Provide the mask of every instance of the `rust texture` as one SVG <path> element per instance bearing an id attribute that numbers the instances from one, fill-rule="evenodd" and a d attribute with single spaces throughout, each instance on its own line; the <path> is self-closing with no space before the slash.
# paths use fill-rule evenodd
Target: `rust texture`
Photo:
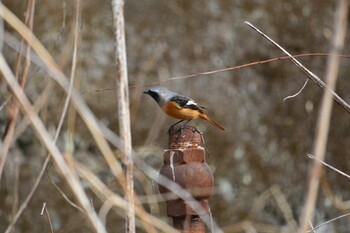
<path id="1" fill-rule="evenodd" d="M 176 129 L 169 133 L 169 149 L 165 150 L 163 155 L 164 161 L 164 166 L 160 169 L 160 174 L 175 182 L 192 194 L 195 199 L 201 204 L 205 212 L 200 214 L 209 214 L 210 209 L 208 199 L 213 194 L 214 178 L 205 158 L 205 150 L 201 145 L 203 141 L 202 138 L 202 133 L 196 128 L 185 126 L 182 131 Z M 167 215 L 173 219 L 173 225 L 175 228 L 187 233 L 201 232 L 205 232 L 205 225 L 194 210 L 189 206 L 181 198 L 166 201 Z M 169 193 L 169 190 L 165 187 L 159 185 L 159 189 L 162 195 Z"/>

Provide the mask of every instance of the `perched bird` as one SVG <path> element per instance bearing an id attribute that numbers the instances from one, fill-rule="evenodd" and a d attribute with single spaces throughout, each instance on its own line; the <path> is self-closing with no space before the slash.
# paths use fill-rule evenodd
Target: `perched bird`
<path id="1" fill-rule="evenodd" d="M 205 107 L 198 105 L 195 101 L 191 99 L 171 91 L 164 87 L 160 86 L 156 86 L 142 93 L 150 95 L 159 105 L 164 112 L 168 115 L 181 120 L 170 127 L 170 130 L 176 125 L 185 120 L 187 120 L 183 126 L 193 119 L 201 118 L 207 121 L 223 131 L 225 128 L 208 117 L 204 111 Z"/>

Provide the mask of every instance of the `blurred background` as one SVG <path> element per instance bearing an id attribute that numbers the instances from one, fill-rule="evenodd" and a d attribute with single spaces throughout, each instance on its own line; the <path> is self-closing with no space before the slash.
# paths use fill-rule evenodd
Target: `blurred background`
<path id="1" fill-rule="evenodd" d="M 166 117 L 151 98 L 141 94 L 157 81 L 172 90 L 192 98 L 208 109 L 208 115 L 228 129 L 223 132 L 201 120 L 190 122 L 203 132 L 208 150 L 207 161 L 215 175 L 215 193 L 210 200 L 213 218 L 225 232 L 271 232 L 289 232 L 290 223 L 299 220 L 305 198 L 309 169 L 312 162 L 306 155 L 312 152 L 322 90 L 310 81 L 300 95 L 284 102 L 284 98 L 299 91 L 307 78 L 290 60 L 280 60 L 235 70 L 164 82 L 171 78 L 220 69 L 283 56 L 281 52 L 243 22 L 247 20 L 259 28 L 293 54 L 329 53 L 333 29 L 336 1 L 284 1 L 262 0 L 236 1 L 219 0 L 201 1 L 158 1 L 154 0 L 136 1 L 130 0 L 125 3 L 126 38 L 131 105 L 131 124 L 133 147 L 154 169 L 159 170 L 163 164 L 162 154 L 167 145 L 167 129 L 177 120 Z M 118 134 L 117 104 L 115 87 L 116 69 L 114 54 L 114 38 L 111 2 L 106 0 L 101 1 L 83 0 L 81 6 L 82 12 L 76 78 L 76 85 L 80 93 L 99 120 Z M 18 206 L 26 196 L 39 172 L 47 152 L 36 137 L 32 129 L 28 127 L 21 131 L 11 147 L 0 185 L 0 232 L 5 230 Z M 56 189 L 54 183 L 70 196 L 69 189 L 50 165 L 33 198 L 17 223 L 14 232 L 48 232 L 50 228 L 46 216 L 40 216 L 43 203 L 47 205 L 55 232 L 91 232 L 83 215 L 69 204 Z M 75 1 L 48 1 L 36 0 L 33 31 L 55 59 L 68 77 L 71 70 L 75 8 Z M 58 123 L 65 99 L 64 93 L 41 68 L 41 63 L 34 54 L 25 90 L 32 102 L 36 102 L 49 85 L 49 94 L 39 113 L 46 127 L 53 135 Z M 317 203 L 314 224 L 318 224 L 347 212 L 350 206 L 349 180 L 332 171 L 326 170 L 327 182 L 322 185 Z M 326 162 L 345 172 L 349 172 L 350 131 L 349 114 L 335 103 L 333 109 L 326 155 Z M 78 116 L 74 125 L 74 156 L 102 179 L 113 190 L 120 191 L 84 124 Z M 21 37 L 11 28 L 5 24 L 3 54 L 14 68 Z M 341 62 L 336 91 L 346 102 L 350 103 L 349 60 L 344 58 Z M 325 76 L 327 56 L 305 56 L 297 59 L 321 78 Z M 157 185 L 135 170 L 135 191 L 141 195 L 158 193 Z M 4 0 L 4 4 L 23 21 L 28 1 L 16 0 Z M 107 226 L 110 232 L 122 232 L 123 218 L 112 210 L 108 216 Z M 347 217 L 327 225 L 327 232 L 349 232 L 350 222 Z M 154 215 L 167 221 L 163 203 L 145 207 Z M 0 82 L 0 106 L 11 95 L 4 81 Z M 8 114 L 5 107 L 0 112 L 0 135 L 4 134 Z M 64 151 L 67 126 L 66 122 L 58 141 L 59 147 Z M 91 197 L 97 210 L 103 205 L 91 191 Z M 349 54 L 348 34 L 342 54 Z M 290 208 L 292 214 L 289 220 L 286 211 Z M 16 183 L 19 190 L 13 190 Z"/>

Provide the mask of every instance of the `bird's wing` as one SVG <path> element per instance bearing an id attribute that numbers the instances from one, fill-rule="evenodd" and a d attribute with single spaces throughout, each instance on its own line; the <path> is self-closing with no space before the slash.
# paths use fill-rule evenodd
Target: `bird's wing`
<path id="1" fill-rule="evenodd" d="M 182 108 L 187 108 L 200 111 L 202 114 L 204 111 L 205 107 L 198 105 L 195 101 L 184 96 L 183 96 L 177 95 L 179 96 L 175 96 L 169 100 L 172 101 L 176 103 Z"/>

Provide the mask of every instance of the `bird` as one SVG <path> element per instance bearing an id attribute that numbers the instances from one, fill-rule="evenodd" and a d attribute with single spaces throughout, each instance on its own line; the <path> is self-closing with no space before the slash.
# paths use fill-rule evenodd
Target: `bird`
<path id="1" fill-rule="evenodd" d="M 207 116 L 205 112 L 206 108 L 197 104 L 194 100 L 182 95 L 173 92 L 162 86 L 155 86 L 144 92 L 143 93 L 151 96 L 158 104 L 163 111 L 168 115 L 174 118 L 181 119 L 170 127 L 169 132 L 173 129 L 174 126 L 186 120 L 181 129 L 191 121 L 191 120 L 199 118 L 205 120 L 213 125 L 218 128 L 224 131 L 225 128 Z"/>

